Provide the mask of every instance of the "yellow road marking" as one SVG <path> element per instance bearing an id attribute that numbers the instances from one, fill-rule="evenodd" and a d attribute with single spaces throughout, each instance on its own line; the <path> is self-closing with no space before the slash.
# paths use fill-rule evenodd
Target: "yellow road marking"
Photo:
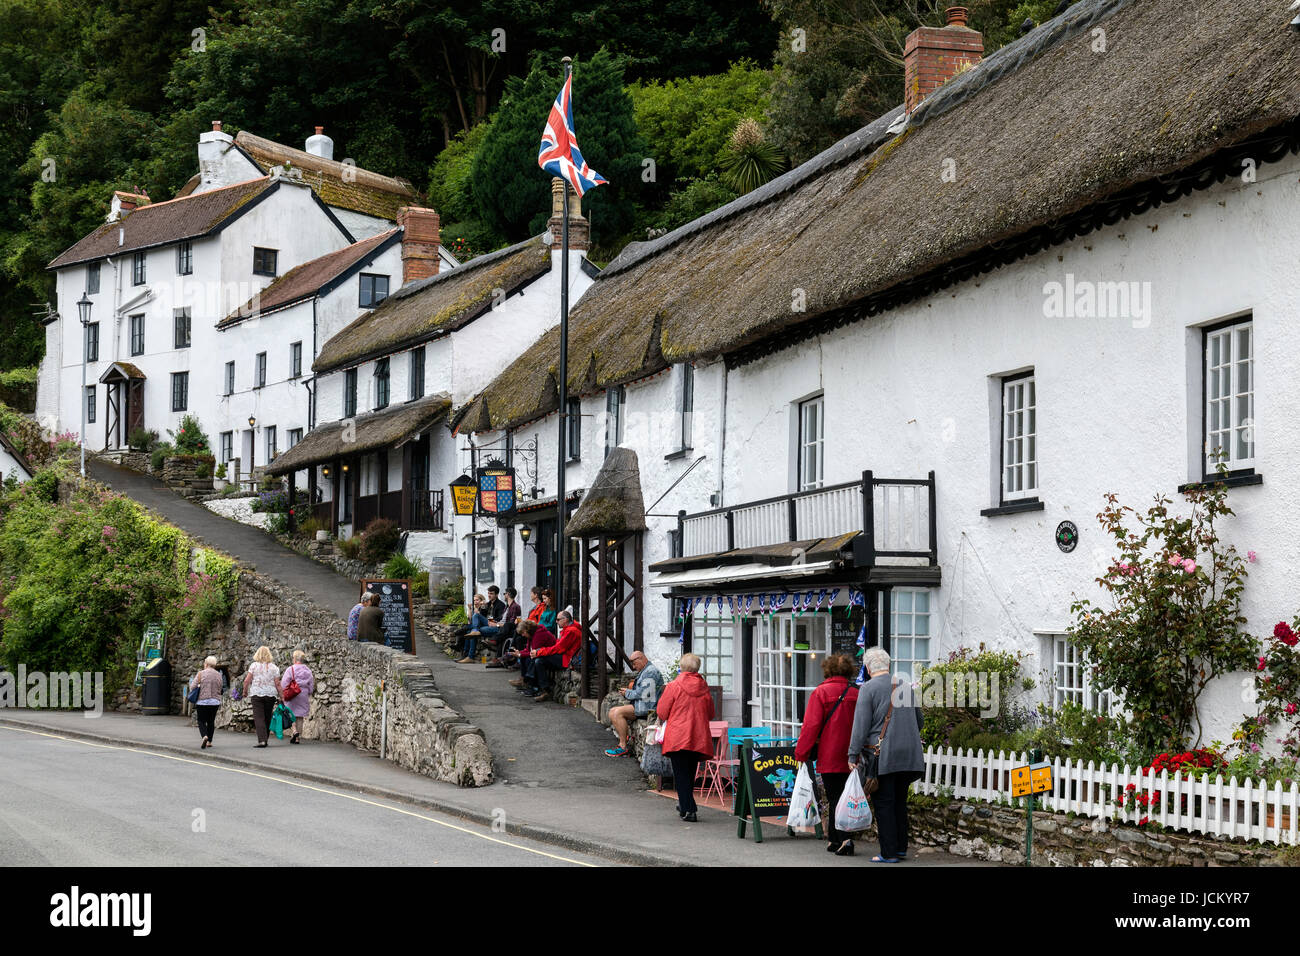
<path id="1" fill-rule="evenodd" d="M 312 785 L 307 783 L 241 768 L 133 747 L 98 743 L 82 739 L 7 725 L 0 725 L 0 730 L 9 730 L 104 749 L 136 753 L 268 780 L 319 793 L 338 797 L 423 820 L 468 835 L 558 861 L 591 868 L 597 865 L 531 848 L 453 824 L 419 813 L 381 803 L 358 796 Z"/>

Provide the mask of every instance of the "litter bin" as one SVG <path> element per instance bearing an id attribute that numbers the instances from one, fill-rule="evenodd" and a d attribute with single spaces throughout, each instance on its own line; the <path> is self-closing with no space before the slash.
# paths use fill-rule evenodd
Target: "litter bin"
<path id="1" fill-rule="evenodd" d="M 142 715 L 167 715 L 170 711 L 170 686 L 172 671 L 170 663 L 164 658 L 157 658 L 149 663 L 144 674 L 142 696 Z"/>

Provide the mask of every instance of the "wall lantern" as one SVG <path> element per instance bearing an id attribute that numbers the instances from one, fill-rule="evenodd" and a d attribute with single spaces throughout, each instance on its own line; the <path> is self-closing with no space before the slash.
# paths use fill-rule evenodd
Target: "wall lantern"
<path id="1" fill-rule="evenodd" d="M 530 540 L 532 536 L 532 527 L 525 525 L 521 525 L 519 529 L 519 534 L 525 548 L 532 547 L 536 551 L 536 546 L 530 545 Z"/>
<path id="2" fill-rule="evenodd" d="M 256 420 L 254 416 L 249 416 L 248 421 L 250 428 L 255 428 Z"/>

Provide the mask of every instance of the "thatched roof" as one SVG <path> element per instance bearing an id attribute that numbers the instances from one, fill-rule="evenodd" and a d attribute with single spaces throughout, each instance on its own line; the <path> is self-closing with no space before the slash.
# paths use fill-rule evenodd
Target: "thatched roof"
<path id="1" fill-rule="evenodd" d="M 129 212 L 119 220 L 103 224 L 55 258 L 47 268 L 55 269 L 129 252 L 208 235 L 218 231 L 278 184 L 267 176 L 245 182 L 189 196 L 141 206 Z"/>
<path id="2" fill-rule="evenodd" d="M 362 269 L 377 255 L 394 243 L 400 241 L 400 229 L 396 227 L 297 266 L 275 279 L 254 298 L 249 300 L 217 323 L 217 328 L 224 330 L 247 318 L 270 313 L 308 299 L 320 292 L 328 291 L 353 273 Z"/>
<path id="3" fill-rule="evenodd" d="M 634 450 L 618 446 L 608 454 L 591 487 L 583 497 L 581 503 L 565 527 L 566 536 L 583 538 L 646 530 L 644 501 L 641 489 L 638 458 Z"/>
<path id="4" fill-rule="evenodd" d="M 442 393 L 353 418 L 355 440 L 348 440 L 348 420 L 327 423 L 314 428 L 295 445 L 277 456 L 265 470 L 272 475 L 286 474 L 312 465 L 361 454 L 381 448 L 391 448 L 422 433 L 443 418 L 450 409 L 450 396 Z"/>
<path id="5" fill-rule="evenodd" d="M 1205 0 L 1082 0 L 1062 14 L 989 57 L 927 98 L 906 123 L 897 110 L 769 185 L 661 238 L 626 252 L 606 268 L 570 314 L 569 389 L 590 391 L 644 376 L 670 363 L 732 354 L 761 342 L 794 341 L 807 334 L 800 326 L 867 302 L 875 312 L 917 294 L 921 279 L 950 282 L 966 259 L 1031 238 L 1042 248 L 1076 234 L 1059 226 L 1159 177 L 1172 176 L 1259 133 L 1279 128 L 1300 116 L 1300 38 L 1288 30 L 1285 7 L 1274 0 Z M 556 408 L 557 330 L 551 331 L 456 417 L 462 427 L 501 428 L 540 416 Z M 955 182 L 941 179 L 946 158 L 955 161 Z M 1105 52 L 1094 52 L 1098 27 L 1105 31 Z"/>
<path id="6" fill-rule="evenodd" d="M 327 205 L 343 208 L 371 216 L 395 221 L 399 207 L 420 205 L 421 198 L 408 180 L 386 176 L 272 141 L 243 130 L 236 135 L 234 143 L 248 154 L 261 169 L 269 172 L 271 168 L 288 164 L 303 171 L 303 179 Z"/>
<path id="7" fill-rule="evenodd" d="M 417 344 L 432 337 L 459 329 L 492 307 L 496 290 L 507 297 L 551 268 L 551 250 L 536 237 L 497 252 L 474 259 L 463 265 L 420 281 L 404 285 L 373 310 L 357 319 L 326 342 L 312 367 L 318 374 Z"/>

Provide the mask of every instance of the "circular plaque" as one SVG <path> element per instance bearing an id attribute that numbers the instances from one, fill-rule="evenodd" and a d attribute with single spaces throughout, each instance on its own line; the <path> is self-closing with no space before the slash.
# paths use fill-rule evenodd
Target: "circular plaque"
<path id="1" fill-rule="evenodd" d="M 1076 548 L 1078 541 L 1078 529 L 1072 521 L 1062 521 L 1057 527 L 1055 533 L 1055 540 L 1058 547 L 1061 551 L 1067 553 L 1071 552 Z"/>

